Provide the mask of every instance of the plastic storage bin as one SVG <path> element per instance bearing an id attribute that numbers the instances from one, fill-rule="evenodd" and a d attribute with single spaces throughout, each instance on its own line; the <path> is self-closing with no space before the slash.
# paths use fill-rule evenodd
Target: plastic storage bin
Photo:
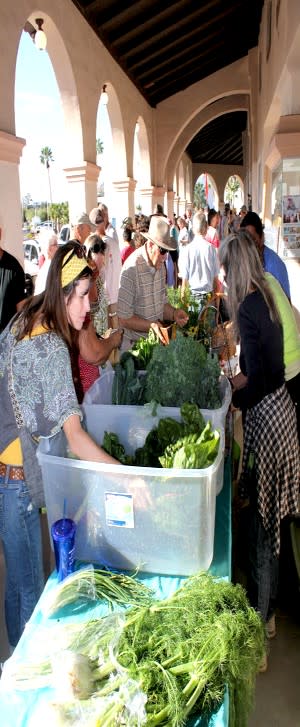
<path id="1" fill-rule="evenodd" d="M 114 374 L 114 370 L 111 367 L 98 378 L 86 393 L 83 401 L 84 405 L 101 404 L 108 405 L 112 403 L 112 389 Z M 213 426 L 217 428 L 221 426 L 225 427 L 225 422 L 226 416 L 231 400 L 231 387 L 226 376 L 221 375 L 219 384 L 220 388 L 221 402 L 221 407 L 209 410 L 202 410 L 204 413 L 208 413 Z M 167 409 L 170 412 L 174 412 L 179 410 L 172 407 Z M 159 411 L 163 411 L 162 407 Z"/>
<path id="2" fill-rule="evenodd" d="M 49 527 L 64 514 L 72 519 L 77 523 L 75 557 L 80 560 L 102 564 L 111 568 L 128 569 L 138 568 L 146 572 L 174 575 L 186 575 L 209 568 L 213 555 L 216 491 L 218 476 L 223 471 L 224 449 L 224 431 L 221 429 L 221 440 L 217 458 L 211 467 L 201 470 L 183 470 L 130 467 L 119 465 L 106 465 L 71 459 L 66 456 L 66 440 L 63 432 L 53 438 L 41 440 L 38 450 L 38 457 L 42 470 Z M 88 430 L 97 443 L 102 444 L 104 430 L 113 430 L 130 453 L 144 442 L 146 435 L 154 426 L 156 421 L 144 407 L 88 406 L 85 411 Z M 128 419 L 128 408 L 132 413 Z"/>

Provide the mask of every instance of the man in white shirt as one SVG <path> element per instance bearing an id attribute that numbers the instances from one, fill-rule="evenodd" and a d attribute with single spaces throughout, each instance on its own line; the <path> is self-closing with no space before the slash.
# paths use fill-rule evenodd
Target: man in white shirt
<path id="1" fill-rule="evenodd" d="M 218 282 L 219 266 L 216 248 L 205 239 L 207 231 L 207 223 L 205 215 L 196 212 L 193 219 L 193 225 L 194 239 L 187 247 L 182 266 L 182 292 L 189 285 L 192 292 L 195 296 L 200 296 L 204 293 L 208 293 L 217 290 Z"/>
<path id="2" fill-rule="evenodd" d="M 43 238 L 40 237 L 41 246 L 45 259 L 37 274 L 35 282 L 34 290 L 34 294 L 37 295 L 41 293 L 45 290 L 48 273 L 50 267 L 51 261 L 58 247 L 58 239 L 56 234 L 52 232 L 51 233 L 47 232 L 48 233 L 43 233 Z"/>

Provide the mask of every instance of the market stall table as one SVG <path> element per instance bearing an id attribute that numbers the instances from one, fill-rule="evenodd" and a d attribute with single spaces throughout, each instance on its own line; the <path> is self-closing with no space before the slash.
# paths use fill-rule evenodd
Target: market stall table
<path id="1" fill-rule="evenodd" d="M 54 691 L 49 688 L 24 691 L 16 690 L 10 682 L 7 667 L 5 667 L 0 683 L 0 721 L 1 727 L 40 727 L 43 709 L 49 701 L 54 699 Z M 231 579 L 231 466 L 230 457 L 225 460 L 223 489 L 217 497 L 214 544 L 214 556 L 209 572 L 217 578 Z M 52 574 L 12 657 L 6 665 L 16 660 L 25 664 L 34 657 L 37 642 L 43 638 L 47 641 L 51 640 L 51 632 L 58 620 L 54 618 L 47 618 L 43 613 L 47 595 L 56 586 L 56 573 Z M 158 598 L 165 598 L 170 596 L 180 585 L 184 579 L 176 576 L 164 576 L 146 573 L 139 575 L 139 579 L 154 590 Z M 71 606 L 60 622 L 73 622 L 80 619 L 88 620 L 96 616 L 104 614 L 103 606 L 91 601 L 91 606 L 82 613 L 74 612 Z M 211 717 L 209 723 L 205 722 L 205 727 L 228 727 L 229 711 L 228 696 L 226 692 L 224 700 L 218 712 Z M 204 727 L 203 720 L 199 715 L 188 722 L 189 726 L 198 727 Z M 50 723 L 43 719 L 43 727 L 50 727 Z"/>

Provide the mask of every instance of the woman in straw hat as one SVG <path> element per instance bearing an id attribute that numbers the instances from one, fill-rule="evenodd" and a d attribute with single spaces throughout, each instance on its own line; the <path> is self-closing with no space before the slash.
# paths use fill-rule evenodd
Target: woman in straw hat
<path id="1" fill-rule="evenodd" d="M 5 516 L 0 521 L 0 536 L 3 542 L 7 576 L 6 581 L 5 606 L 6 622 L 10 647 L 15 647 L 41 593 L 44 582 L 39 513 L 33 494 L 28 485 L 30 478 L 30 466 L 36 467 L 34 460 L 28 461 L 32 449 L 22 446 L 25 431 L 29 438 L 49 437 L 63 429 L 71 450 L 77 457 L 97 462 L 116 463 L 114 459 L 97 446 L 81 426 L 82 413 L 78 403 L 73 383 L 70 356 L 75 333 L 81 330 L 87 313 L 90 309 L 89 298 L 91 271 L 83 255 L 83 247 L 75 242 L 69 242 L 57 250 L 49 270 L 45 292 L 38 296 L 30 298 L 21 312 L 16 315 L 0 336 L 0 391 L 1 407 L 0 430 L 0 490 Z"/>

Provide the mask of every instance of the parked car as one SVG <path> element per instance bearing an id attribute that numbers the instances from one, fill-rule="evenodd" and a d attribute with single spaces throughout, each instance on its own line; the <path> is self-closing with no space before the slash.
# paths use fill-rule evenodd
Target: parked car
<path id="1" fill-rule="evenodd" d="M 71 227 L 70 224 L 66 224 L 64 225 L 63 225 L 60 231 L 58 240 L 59 244 L 64 244 L 68 242 L 70 238 L 71 231 Z"/>
<path id="2" fill-rule="evenodd" d="M 54 226 L 52 221 L 50 220 L 48 220 L 41 223 L 40 222 L 39 228 L 42 229 L 48 229 L 49 231 L 54 230 Z"/>
<path id="3" fill-rule="evenodd" d="M 25 274 L 29 274 L 33 278 L 37 275 L 39 268 L 39 257 L 41 253 L 41 249 L 39 244 L 37 240 L 34 239 L 30 240 L 23 240 L 24 262 L 24 266 Z"/>

